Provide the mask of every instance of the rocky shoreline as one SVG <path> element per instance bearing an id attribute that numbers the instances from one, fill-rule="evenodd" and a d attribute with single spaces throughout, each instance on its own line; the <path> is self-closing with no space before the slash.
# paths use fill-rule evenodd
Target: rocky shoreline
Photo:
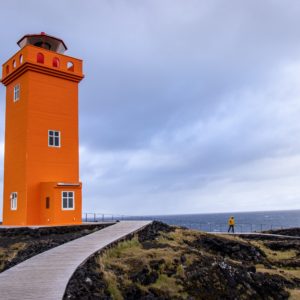
<path id="1" fill-rule="evenodd" d="M 111 223 L 104 224 L 96 223 L 94 224 L 88 224 L 72 226 L 41 227 L 33 228 L 29 227 L 11 228 L 0 227 L 0 273 L 15 265 L 33 256 L 60 245 L 109 226 Z"/>
<path id="2" fill-rule="evenodd" d="M 181 228 L 171 227 L 163 223 L 155 222 L 135 235 L 94 255 L 78 268 L 71 279 L 65 292 L 64 299 L 188 299 L 287 299 L 300 296 L 300 267 L 298 263 L 300 255 L 300 240 L 273 240 L 262 240 L 239 236 L 218 236 Z M 285 234 L 293 235 L 287 231 Z"/>

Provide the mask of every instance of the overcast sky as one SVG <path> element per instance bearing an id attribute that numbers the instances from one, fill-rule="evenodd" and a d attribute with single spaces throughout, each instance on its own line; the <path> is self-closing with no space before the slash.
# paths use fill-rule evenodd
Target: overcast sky
<path id="1" fill-rule="evenodd" d="M 4 62 L 19 49 L 15 42 L 25 34 L 45 32 L 63 39 L 69 48 L 65 54 L 83 59 L 85 78 L 80 85 L 80 152 L 81 180 L 83 184 L 83 211 L 120 214 L 168 214 L 289 209 L 300 209 L 300 2 L 287 0 L 204 1 L 198 0 L 148 0 L 31 1 L 0 0 L 0 62 Z M 0 86 L 0 189 L 2 192 L 3 166 L 5 88 Z"/>

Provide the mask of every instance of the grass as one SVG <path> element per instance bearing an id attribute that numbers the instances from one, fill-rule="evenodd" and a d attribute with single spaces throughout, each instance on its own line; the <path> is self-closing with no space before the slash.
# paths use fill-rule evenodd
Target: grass
<path id="1" fill-rule="evenodd" d="M 255 246 L 260 248 L 266 255 L 268 259 L 271 263 L 274 262 L 279 262 L 284 260 L 291 259 L 295 258 L 297 255 L 297 251 L 293 250 L 281 251 L 275 251 L 270 249 L 264 245 L 262 241 L 251 241 L 251 243 Z M 264 268 L 266 267 L 262 265 L 258 265 L 256 266 L 257 272 L 272 274 L 276 274 L 281 276 L 289 280 L 294 280 L 295 278 L 300 279 L 300 268 L 293 268 L 281 267 L 277 266 L 277 267 L 272 269 Z M 290 299 L 300 299 L 300 290 L 295 289 L 297 290 L 289 290 L 289 291 L 291 295 Z"/>
<path id="2" fill-rule="evenodd" d="M 140 243 L 139 243 L 137 238 L 135 236 L 135 238 L 118 243 L 115 247 L 108 249 L 103 256 L 103 259 L 107 259 L 108 260 L 116 258 L 120 258 L 128 249 L 133 250 L 137 250 L 141 248 Z"/>
<path id="3" fill-rule="evenodd" d="M 164 259 L 166 262 L 166 264 L 171 264 L 175 258 L 179 258 L 180 253 L 172 249 L 168 248 L 152 248 L 148 250 L 143 249 L 136 236 L 132 240 L 120 242 L 117 246 L 107 250 L 101 258 L 102 263 L 104 266 L 104 268 L 109 268 L 116 267 L 126 272 L 130 269 L 139 269 L 141 265 L 148 265 L 150 260 L 157 259 Z"/>
<path id="4" fill-rule="evenodd" d="M 293 289 L 289 289 L 287 290 L 290 294 L 289 300 L 299 300 L 300 298 L 300 289 L 295 289 L 291 290 Z"/>
<path id="5" fill-rule="evenodd" d="M 282 260 L 295 258 L 297 256 L 297 252 L 295 250 L 279 251 L 275 251 L 270 249 L 263 244 L 263 242 L 257 241 L 251 241 L 251 244 L 261 249 L 266 255 L 269 260 L 275 262 Z"/>
<path id="6" fill-rule="evenodd" d="M 202 232 L 178 228 L 172 232 L 162 232 L 154 241 L 149 241 L 151 249 L 143 248 L 136 235 L 133 239 L 124 241 L 109 249 L 98 258 L 100 269 L 108 286 L 108 290 L 114 300 L 122 300 L 123 296 L 121 292 L 124 288 L 134 284 L 139 287 L 142 291 L 147 292 L 152 288 L 160 292 L 160 294 L 175 298 L 188 299 L 188 294 L 184 290 L 185 268 L 192 265 L 198 257 L 203 255 L 203 258 L 215 255 L 202 249 L 193 250 L 185 241 L 192 242 L 208 234 Z M 275 251 L 271 250 L 264 245 L 262 241 L 250 241 L 234 236 L 229 236 L 225 235 L 221 238 L 243 243 L 249 243 L 256 247 L 260 248 L 266 255 L 268 260 L 275 263 L 281 260 L 292 259 L 296 257 L 297 253 L 295 250 L 283 251 Z M 150 263 L 155 260 L 161 262 L 157 271 L 158 277 L 154 283 L 147 285 L 141 284 L 138 280 L 133 282 L 131 276 L 139 272 L 145 267 L 151 270 Z M 300 269 L 289 269 L 281 267 L 276 267 L 272 269 L 268 269 L 263 265 L 256 265 L 257 272 L 280 275 L 290 280 L 300 277 Z M 288 290 L 291 294 L 291 299 L 300 299 L 300 290 Z M 183 253 L 185 257 L 184 263 L 180 263 Z M 232 262 L 240 264 L 243 262 L 237 260 Z M 170 270 L 172 275 L 168 275 Z M 152 242 L 155 246 L 151 247 Z"/>
<path id="7" fill-rule="evenodd" d="M 19 251 L 20 251 L 26 247 L 26 243 L 15 243 L 6 248 L 1 248 L 0 246 L 0 272 L 2 271 L 5 266 L 5 262 L 10 261 L 16 257 Z"/>
<path id="8" fill-rule="evenodd" d="M 129 277 L 130 272 L 138 272 L 141 268 L 141 266 L 147 266 L 150 271 L 150 261 L 155 260 L 165 260 L 158 271 L 159 276 L 155 283 L 145 286 L 138 283 L 136 284 L 143 290 L 148 290 L 150 287 L 161 290 L 162 292 L 167 291 L 170 295 L 183 297 L 182 292 L 182 286 L 178 285 L 175 278 L 162 274 L 167 269 L 173 267 L 174 259 L 179 259 L 182 253 L 178 244 L 178 243 L 182 238 L 182 232 L 178 231 L 169 235 L 163 234 L 155 241 L 162 244 L 167 244 L 166 248 L 158 248 L 144 249 L 136 236 L 133 239 L 124 241 L 119 243 L 114 247 L 107 250 L 97 260 L 100 266 L 100 271 L 104 273 L 104 278 L 108 286 L 108 290 L 114 299 L 118 300 L 122 300 L 123 297 L 119 287 L 119 281 L 122 280 L 122 285 L 129 286 L 132 282 Z M 184 269 L 182 265 L 178 265 L 176 271 L 176 275 L 182 277 L 184 276 Z M 190 254 L 187 258 L 187 263 L 192 263 L 193 259 Z M 116 275 L 115 270 L 119 270 L 117 277 Z M 192 236 L 188 236 L 188 238 L 193 238 Z"/>
<path id="9" fill-rule="evenodd" d="M 187 295 L 186 294 L 182 292 L 183 287 L 179 284 L 177 283 L 175 278 L 173 277 L 168 277 L 168 276 L 164 274 L 160 274 L 157 280 L 154 284 L 150 285 L 150 287 L 166 292 L 172 297 L 180 296 L 182 299 L 186 299 L 187 297 Z"/>
<path id="10" fill-rule="evenodd" d="M 296 278 L 300 279 L 300 269 L 290 269 L 284 268 L 268 269 L 266 268 L 262 265 L 256 265 L 257 272 L 280 275 L 284 277 L 289 280 L 294 280 L 292 279 Z"/>
<path id="11" fill-rule="evenodd" d="M 109 291 L 111 295 L 114 300 L 123 300 L 123 297 L 118 287 L 117 280 L 117 279 L 114 273 L 112 272 L 105 272 L 104 275 L 104 277 L 106 281 L 108 284 L 108 291 Z"/>

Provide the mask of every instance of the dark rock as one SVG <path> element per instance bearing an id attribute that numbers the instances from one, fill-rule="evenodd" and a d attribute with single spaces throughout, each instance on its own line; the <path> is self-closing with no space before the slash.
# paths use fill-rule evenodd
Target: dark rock
<path id="1" fill-rule="evenodd" d="M 265 246 L 274 251 L 280 251 L 295 250 L 299 251 L 300 247 L 300 240 L 282 240 L 278 241 L 265 241 L 264 244 Z"/>
<path id="2" fill-rule="evenodd" d="M 158 276 L 158 274 L 155 270 L 151 271 L 145 266 L 140 270 L 140 271 L 130 276 L 130 278 L 133 282 L 137 282 L 143 285 L 148 285 L 153 283 L 157 280 Z"/>
<path id="3" fill-rule="evenodd" d="M 103 274 L 97 269 L 96 265 L 95 257 L 91 257 L 91 258 L 87 260 L 85 264 L 81 265 L 75 272 L 72 277 L 67 286 L 65 294 L 63 298 L 64 300 L 69 299 L 75 300 L 80 299 L 87 299 L 91 300 L 94 299 L 113 300 L 108 290 L 108 286 L 104 279 Z"/>
<path id="4" fill-rule="evenodd" d="M 239 260 L 247 261 L 248 262 L 261 263 L 265 262 L 265 253 L 259 249 L 246 242 L 243 242 L 226 239 L 218 236 L 209 235 L 205 235 L 190 244 L 198 249 L 203 248 L 208 251 L 219 255 L 223 257 L 228 257 L 232 259 Z"/>
<path id="5" fill-rule="evenodd" d="M 293 258 L 291 259 L 285 259 L 278 261 L 274 262 L 275 265 L 280 267 L 291 268 L 299 268 L 300 266 L 300 259 L 298 258 Z"/>
<path id="6" fill-rule="evenodd" d="M 145 241 L 141 243 L 144 249 L 154 249 L 163 248 L 167 248 L 170 246 L 167 244 L 161 243 L 150 241 Z"/>
<path id="7" fill-rule="evenodd" d="M 175 228 L 168 225 L 164 223 L 156 221 L 154 221 L 148 226 L 147 226 L 142 230 L 138 232 L 138 239 L 141 243 L 145 241 L 152 241 L 156 239 L 159 235 L 159 232 L 170 232 L 175 230 Z"/>
<path id="8" fill-rule="evenodd" d="M 186 257 L 183 253 L 180 257 L 180 261 L 183 265 L 186 261 Z"/>
<path id="9" fill-rule="evenodd" d="M 158 271 L 159 270 L 161 265 L 165 264 L 165 260 L 163 259 L 159 259 L 161 260 L 151 260 L 149 263 L 150 267 L 154 270 Z"/>
<path id="10" fill-rule="evenodd" d="M 285 228 L 287 229 L 282 229 L 274 230 L 264 231 L 264 233 L 277 234 L 281 235 L 294 236 L 300 237 L 300 228 Z"/>
<path id="11" fill-rule="evenodd" d="M 206 260 L 197 261 L 191 266 L 187 268 L 186 273 L 187 279 L 185 282 L 185 287 L 186 291 L 189 291 L 189 294 L 197 299 L 239 299 L 242 294 L 244 299 L 288 299 L 288 294 L 285 290 L 284 287 L 286 283 L 284 278 L 278 276 L 274 276 L 266 274 L 251 272 L 242 266 L 237 264 L 229 264 L 222 260 L 215 260 L 207 257 Z"/>

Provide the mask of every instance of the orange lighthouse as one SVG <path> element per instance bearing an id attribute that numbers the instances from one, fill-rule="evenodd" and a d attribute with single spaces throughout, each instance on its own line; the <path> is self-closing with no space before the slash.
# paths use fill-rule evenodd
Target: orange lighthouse
<path id="1" fill-rule="evenodd" d="M 82 215 L 82 202 L 81 183 L 79 179 L 79 149 L 78 126 L 78 84 L 83 79 L 82 66 L 83 61 L 63 54 L 67 47 L 61 39 L 43 33 L 39 34 L 26 35 L 17 42 L 21 49 L 2 65 L 2 82 L 6 87 L 5 153 L 4 162 L 3 225 L 45 225 L 80 224 Z"/>

